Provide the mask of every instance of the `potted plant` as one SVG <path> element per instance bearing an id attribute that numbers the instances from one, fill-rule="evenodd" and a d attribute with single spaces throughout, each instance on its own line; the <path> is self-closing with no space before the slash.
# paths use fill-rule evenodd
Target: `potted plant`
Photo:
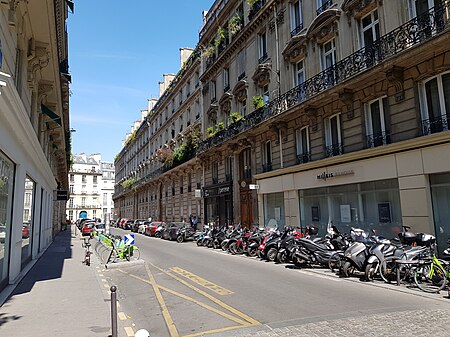
<path id="1" fill-rule="evenodd" d="M 236 12 L 234 16 L 230 19 L 229 24 L 229 33 L 231 37 L 235 36 L 241 29 L 242 28 L 243 20 L 243 14 L 240 12 Z"/>
<path id="2" fill-rule="evenodd" d="M 229 124 L 233 124 L 240 121 L 240 120 L 244 120 L 244 117 L 239 114 L 239 112 L 232 112 L 230 113 L 231 123 Z"/>
<path id="3" fill-rule="evenodd" d="M 253 96 L 253 105 L 256 110 L 260 109 L 260 108 L 264 107 L 265 103 L 263 97 L 260 95 L 256 95 L 258 96 Z"/>

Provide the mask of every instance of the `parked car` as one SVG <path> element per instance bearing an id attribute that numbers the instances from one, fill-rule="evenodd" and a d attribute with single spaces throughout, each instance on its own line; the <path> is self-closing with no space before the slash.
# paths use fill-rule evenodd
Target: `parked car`
<path id="1" fill-rule="evenodd" d="M 6 225 L 2 224 L 0 224 L 0 243 L 4 243 L 6 238 Z"/>
<path id="2" fill-rule="evenodd" d="M 125 218 L 121 218 L 118 222 L 118 223 L 117 227 L 120 228 L 124 229 L 125 223 L 130 219 Z"/>
<path id="3" fill-rule="evenodd" d="M 106 231 L 106 227 L 104 223 L 98 223 L 93 226 L 93 230 L 94 230 L 99 234 L 104 234 Z"/>
<path id="4" fill-rule="evenodd" d="M 156 236 L 155 234 L 159 226 L 163 226 L 161 225 L 165 223 L 164 222 L 158 221 L 152 221 L 154 222 L 150 222 L 150 223 L 145 230 L 145 235 L 150 236 Z"/>
<path id="5" fill-rule="evenodd" d="M 132 226 L 133 226 L 134 220 L 130 219 L 128 219 L 128 220 L 124 222 L 123 229 L 127 230 L 131 230 Z"/>
<path id="6" fill-rule="evenodd" d="M 84 222 L 83 226 L 81 230 L 82 234 L 82 236 L 86 236 L 90 235 L 95 224 L 94 222 Z"/>
<path id="7" fill-rule="evenodd" d="M 163 222 L 161 223 L 160 223 L 156 230 L 154 234 L 154 236 L 158 238 L 162 238 L 162 234 L 166 229 L 168 225 L 167 223 Z"/>
<path id="8" fill-rule="evenodd" d="M 180 222 L 170 222 L 162 232 L 162 238 L 168 240 L 176 240 L 178 231 L 180 228 L 186 225 L 186 223 Z"/>
<path id="9" fill-rule="evenodd" d="M 138 232 L 139 226 L 143 224 L 144 224 L 144 222 L 148 220 L 144 219 L 136 219 L 131 226 L 131 228 L 130 228 L 132 232 Z"/>
<path id="10" fill-rule="evenodd" d="M 29 222 L 24 222 L 22 228 L 22 238 L 29 238 L 30 234 L 30 226 Z"/>
<path id="11" fill-rule="evenodd" d="M 146 233 L 146 229 L 151 223 L 150 221 L 146 220 L 143 224 L 139 225 L 138 230 L 137 232 L 141 234 L 145 234 Z"/>

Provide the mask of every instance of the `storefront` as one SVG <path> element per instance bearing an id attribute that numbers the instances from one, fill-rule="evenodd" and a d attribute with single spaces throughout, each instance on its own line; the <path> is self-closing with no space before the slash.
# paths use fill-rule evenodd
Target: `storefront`
<path id="1" fill-rule="evenodd" d="M 232 188 L 231 184 L 227 183 L 203 188 L 203 194 L 205 205 L 205 223 L 209 225 L 217 225 L 222 226 L 234 223 L 233 222 L 233 211 Z"/>
<path id="2" fill-rule="evenodd" d="M 448 242 L 450 235 L 450 173 L 445 173 L 443 174 L 438 174 L 430 175 L 430 184 L 432 197 L 433 213 L 435 229 L 437 240 L 438 250 L 441 255 L 446 248 L 450 247 Z"/>
<path id="3" fill-rule="evenodd" d="M 264 195 L 264 226 L 267 227 L 273 227 L 273 228 L 277 227 L 280 229 L 284 228 L 285 224 L 286 224 L 285 219 L 285 211 L 284 198 L 284 194 L 279 192 L 280 193 L 272 193 Z"/>

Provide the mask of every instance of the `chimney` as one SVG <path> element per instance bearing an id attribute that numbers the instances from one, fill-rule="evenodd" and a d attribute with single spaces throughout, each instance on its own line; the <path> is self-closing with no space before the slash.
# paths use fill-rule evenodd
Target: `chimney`
<path id="1" fill-rule="evenodd" d="M 180 68 L 182 68 L 184 63 L 185 63 L 191 54 L 192 54 L 193 50 L 192 48 L 180 48 Z"/>
<path id="2" fill-rule="evenodd" d="M 149 114 L 151 112 L 158 101 L 159 100 L 155 98 L 152 98 L 148 99 L 148 107 L 147 109 Z M 159 82 L 160 84 L 163 82 Z"/>

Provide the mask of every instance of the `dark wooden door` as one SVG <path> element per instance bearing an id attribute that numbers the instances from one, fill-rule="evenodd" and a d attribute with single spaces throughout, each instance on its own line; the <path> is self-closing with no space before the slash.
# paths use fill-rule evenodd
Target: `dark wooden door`
<path id="1" fill-rule="evenodd" d="M 241 225 L 248 228 L 252 226 L 253 224 L 253 217 L 252 196 L 252 192 L 250 191 L 241 191 L 240 195 L 241 213 Z"/>

